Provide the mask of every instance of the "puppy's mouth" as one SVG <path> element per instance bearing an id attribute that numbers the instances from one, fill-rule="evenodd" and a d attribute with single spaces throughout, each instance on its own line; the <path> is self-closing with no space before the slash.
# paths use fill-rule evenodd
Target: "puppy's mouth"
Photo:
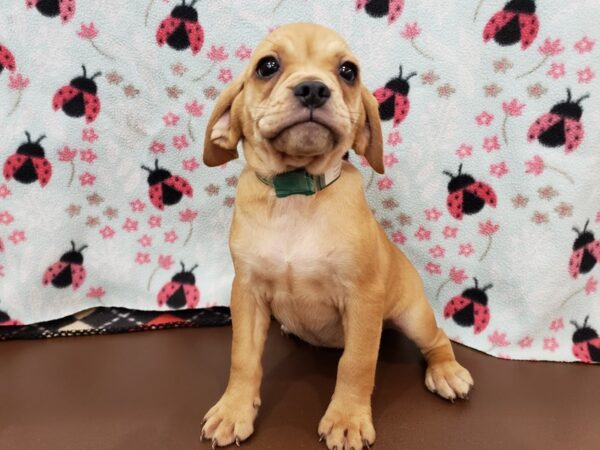
<path id="1" fill-rule="evenodd" d="M 281 134 L 294 128 L 299 129 L 303 128 L 315 130 L 327 131 L 335 136 L 339 136 L 343 133 L 336 121 L 331 118 L 330 114 L 325 113 L 320 109 L 314 109 L 304 108 L 287 115 L 278 121 L 276 125 L 267 130 L 263 130 L 262 133 L 265 138 L 271 140 L 278 138 Z"/>

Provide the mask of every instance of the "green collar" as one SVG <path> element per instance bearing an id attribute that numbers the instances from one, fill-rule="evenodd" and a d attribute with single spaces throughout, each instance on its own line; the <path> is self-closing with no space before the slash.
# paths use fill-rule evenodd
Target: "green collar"
<path id="1" fill-rule="evenodd" d="M 308 196 L 313 195 L 317 192 L 322 190 L 336 181 L 339 177 L 341 173 L 341 164 L 323 174 L 313 175 L 308 173 L 305 168 L 300 168 L 295 170 L 282 173 L 270 178 L 264 177 L 256 173 L 257 178 L 263 183 L 274 188 L 277 197 L 282 198 L 293 195 L 303 195 Z"/>

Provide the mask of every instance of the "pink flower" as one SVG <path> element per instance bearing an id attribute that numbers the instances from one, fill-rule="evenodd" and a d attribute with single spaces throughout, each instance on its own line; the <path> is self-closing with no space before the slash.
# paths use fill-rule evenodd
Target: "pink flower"
<path id="1" fill-rule="evenodd" d="M 225 50 L 223 46 L 219 47 L 212 45 L 208 53 L 208 59 L 209 59 L 214 62 L 219 62 L 223 61 L 227 59 L 229 55 L 228 54 Z"/>
<path id="2" fill-rule="evenodd" d="M 235 54 L 236 56 L 237 57 L 241 60 L 249 59 L 250 58 L 252 53 L 252 49 L 249 48 L 243 44 L 236 50 Z"/>
<path id="3" fill-rule="evenodd" d="M 534 155 L 532 159 L 525 162 L 526 170 L 525 172 L 532 174 L 536 176 L 542 174 L 545 168 L 544 161 L 539 155 Z"/>
<path id="4" fill-rule="evenodd" d="M 504 347 L 510 345 L 510 343 L 506 338 L 506 333 L 501 333 L 497 330 L 488 336 L 488 341 L 495 346 Z"/>
<path id="5" fill-rule="evenodd" d="M 148 225 L 151 227 L 149 228 L 154 228 L 161 227 L 161 224 L 162 220 L 160 216 L 153 215 L 151 216 L 150 216 L 148 220 Z"/>
<path id="6" fill-rule="evenodd" d="M 191 116 L 198 117 L 202 116 L 204 108 L 204 105 L 199 104 L 196 99 L 191 102 L 189 102 L 185 104 L 185 108 L 186 110 Z"/>
<path id="7" fill-rule="evenodd" d="M 14 243 L 16 245 L 26 240 L 25 232 L 22 230 L 15 230 L 9 235 L 8 239 Z"/>
<path id="8" fill-rule="evenodd" d="M 6 184 L 2 184 L 1 186 L 0 184 L 0 197 L 4 199 L 10 196 L 11 195 L 11 191 L 10 190 Z"/>
<path id="9" fill-rule="evenodd" d="M 518 345 L 522 348 L 527 348 L 531 346 L 533 342 L 533 338 L 529 336 L 527 336 L 518 341 Z"/>
<path id="10" fill-rule="evenodd" d="M 196 158 L 192 156 L 192 158 L 185 160 L 183 160 L 182 165 L 184 170 L 192 172 L 198 168 L 199 164 Z"/>
<path id="11" fill-rule="evenodd" d="M 398 131 L 394 131 L 394 132 L 389 133 L 387 141 L 389 145 L 394 146 L 398 145 L 398 144 L 402 143 L 403 140 L 401 135 Z"/>
<path id="12" fill-rule="evenodd" d="M 170 269 L 174 263 L 173 259 L 172 259 L 171 255 L 159 255 L 158 259 L 158 263 L 160 267 L 166 270 L 170 270 Z"/>
<path id="13" fill-rule="evenodd" d="M 382 178 L 377 182 L 379 190 L 386 190 L 390 189 L 393 185 L 394 184 L 392 179 L 386 176 Z"/>
<path id="14" fill-rule="evenodd" d="M 455 152 L 457 156 L 461 159 L 463 159 L 466 157 L 471 156 L 473 149 L 473 147 L 465 144 L 461 144 L 459 148 Z"/>
<path id="15" fill-rule="evenodd" d="M 543 349 L 546 350 L 553 352 L 559 347 L 558 341 L 553 337 L 551 338 L 544 338 L 543 342 Z"/>
<path id="16" fill-rule="evenodd" d="M 411 40 L 419 36 L 421 32 L 421 30 L 416 22 L 412 22 L 414 23 L 407 23 L 404 28 L 400 33 L 403 38 Z"/>
<path id="17" fill-rule="evenodd" d="M 192 222 L 198 215 L 198 211 L 196 211 L 192 210 L 188 208 L 179 213 L 181 222 Z"/>
<path id="18" fill-rule="evenodd" d="M 552 40 L 550 38 L 546 38 L 542 45 L 538 49 L 541 54 L 547 56 L 556 56 L 564 51 L 564 47 L 561 47 L 561 43 L 560 39 Z"/>
<path id="19" fill-rule="evenodd" d="M 150 151 L 155 154 L 164 153 L 166 147 L 164 143 L 154 140 L 149 148 Z"/>
<path id="20" fill-rule="evenodd" d="M 575 43 L 574 47 L 578 53 L 582 54 L 587 52 L 591 52 L 594 46 L 595 42 L 595 41 L 590 39 L 586 36 L 584 36 L 584 37 Z"/>
<path id="21" fill-rule="evenodd" d="M 91 149 L 87 149 L 85 150 L 81 150 L 80 153 L 80 157 L 82 161 L 86 162 L 91 164 L 97 157 L 96 153 Z"/>
<path id="22" fill-rule="evenodd" d="M 475 117 L 475 118 L 477 125 L 482 126 L 489 126 L 495 117 L 491 114 L 485 111 L 484 111 Z"/>
<path id="23" fill-rule="evenodd" d="M 142 212 L 146 206 L 144 202 L 143 202 L 139 199 L 137 199 L 129 203 L 133 212 Z"/>
<path id="24" fill-rule="evenodd" d="M 445 226 L 442 232 L 443 236 L 447 239 L 451 238 L 455 238 L 457 234 L 458 228 L 449 226 Z"/>
<path id="25" fill-rule="evenodd" d="M 403 244 L 405 243 L 407 239 L 405 235 L 400 231 L 396 231 L 392 233 L 392 238 L 393 242 L 399 244 Z"/>
<path id="26" fill-rule="evenodd" d="M 586 295 L 589 295 L 596 292 L 598 283 L 596 279 L 592 276 L 587 281 L 585 285 L 585 291 Z"/>
<path id="27" fill-rule="evenodd" d="M 428 230 L 422 226 L 420 226 L 414 235 L 419 241 L 428 240 L 430 240 L 431 236 L 431 231 Z"/>
<path id="28" fill-rule="evenodd" d="M 595 221 L 596 223 L 600 223 L 600 212 L 599 210 L 596 214 Z M 3 184 L 0 188 L 0 191 L 7 186 Z M 4 199 L 6 197 L 0 193 L 0 197 L 1 195 Z"/>
<path id="29" fill-rule="evenodd" d="M 490 236 L 496 233 L 499 229 L 499 224 L 495 223 L 488 219 L 486 222 L 480 222 L 479 225 L 479 234 L 486 236 Z"/>
<path id="30" fill-rule="evenodd" d="M 432 257 L 437 258 L 441 258 L 445 256 L 445 248 L 441 246 L 439 244 L 429 249 L 429 252 Z"/>
<path id="31" fill-rule="evenodd" d="M 595 73 L 591 70 L 592 69 L 588 66 L 583 69 L 577 71 L 578 79 L 578 83 L 590 83 L 595 77 Z"/>
<path id="32" fill-rule="evenodd" d="M 152 237 L 146 234 L 144 234 L 139 240 L 138 238 L 138 243 L 143 247 L 150 247 L 152 244 Z"/>
<path id="33" fill-rule="evenodd" d="M 30 81 L 29 78 L 24 78 L 21 74 L 17 73 L 18 74 L 13 74 L 9 76 L 9 88 L 13 90 L 23 90 L 28 87 Z"/>
<path id="34" fill-rule="evenodd" d="M 116 234 L 113 228 L 107 225 L 108 226 L 106 226 L 99 230 L 99 232 L 103 238 L 104 239 L 109 239 L 113 237 Z"/>
<path id="35" fill-rule="evenodd" d="M 187 135 L 183 134 L 178 136 L 173 136 L 172 141 L 173 145 L 176 149 L 181 150 L 188 147 L 189 145 L 187 139 Z"/>
<path id="36" fill-rule="evenodd" d="M 86 295 L 87 298 L 102 298 L 106 293 L 106 291 L 101 287 L 90 287 Z"/>
<path id="37" fill-rule="evenodd" d="M 500 149 L 500 144 L 496 135 L 488 137 L 484 137 L 483 148 L 489 153 L 493 151 L 494 150 L 496 150 Z"/>
<path id="38" fill-rule="evenodd" d="M 230 69 L 220 69 L 219 74 L 217 78 L 225 84 L 229 82 L 234 78 Z"/>
<path id="39" fill-rule="evenodd" d="M 428 262 L 425 267 L 425 270 L 431 274 L 441 274 L 441 267 L 439 264 L 431 263 L 433 262 Z"/>
<path id="40" fill-rule="evenodd" d="M 99 137 L 94 128 L 84 128 L 82 131 L 82 140 L 85 141 L 92 143 L 96 141 Z"/>
<path id="41" fill-rule="evenodd" d="M 130 232 L 137 231 L 138 227 L 138 221 L 128 217 L 122 227 L 124 231 Z"/>
<path id="42" fill-rule="evenodd" d="M 490 174 L 499 178 L 503 177 L 505 175 L 509 172 L 508 167 L 504 161 L 497 164 L 491 164 L 490 167 Z"/>
<path id="43" fill-rule="evenodd" d="M 552 62 L 550 68 L 546 74 L 555 79 L 558 79 L 562 77 L 566 74 L 565 65 L 562 63 L 558 63 Z"/>
<path id="44" fill-rule="evenodd" d="M 77 31 L 77 35 L 81 37 L 82 39 L 86 39 L 90 40 L 95 38 L 98 34 L 98 30 L 95 28 L 95 24 L 91 21 L 90 24 L 86 25 L 82 23 L 79 31 Z"/>
<path id="45" fill-rule="evenodd" d="M 93 186 L 96 179 L 96 176 L 93 175 L 88 172 L 84 172 L 83 174 L 79 176 L 79 178 L 81 186 L 83 186 L 88 185 Z"/>
<path id="46" fill-rule="evenodd" d="M 464 269 L 460 269 L 460 270 L 455 267 L 452 267 L 449 272 L 450 278 L 454 283 L 458 284 L 462 284 L 468 277 L 466 274 Z"/>
<path id="47" fill-rule="evenodd" d="M 425 212 L 426 220 L 431 221 L 436 221 L 442 216 L 442 212 L 440 212 L 436 207 L 425 210 Z"/>
<path id="48" fill-rule="evenodd" d="M 561 318 L 554 320 L 550 323 L 549 329 L 556 332 L 557 331 L 564 328 L 564 326 L 563 319 Z"/>
<path id="49" fill-rule="evenodd" d="M 515 98 L 508 102 L 503 102 L 502 105 L 504 111 L 507 115 L 512 116 L 520 116 L 522 113 L 522 111 L 525 106 L 525 104 L 521 103 Z"/>
<path id="50" fill-rule="evenodd" d="M 469 257 L 474 251 L 472 244 L 468 243 L 466 244 L 459 244 L 459 250 L 458 254 L 461 256 Z"/>
<path id="51" fill-rule="evenodd" d="M 66 162 L 72 161 L 76 156 L 77 154 L 77 150 L 71 150 L 67 145 L 60 150 L 58 152 L 59 157 L 59 161 Z"/>
<path id="52" fill-rule="evenodd" d="M 180 119 L 178 115 L 177 115 L 172 112 L 170 112 L 163 116 L 163 120 L 166 126 L 176 126 L 179 120 Z"/>
<path id="53" fill-rule="evenodd" d="M 400 162 L 399 161 L 393 152 L 392 153 L 388 153 L 384 155 L 384 163 L 385 167 L 393 167 L 396 163 Z"/>
<path id="54" fill-rule="evenodd" d="M 14 221 L 14 217 L 7 211 L 4 211 L 0 213 L 0 224 L 4 225 L 8 225 Z"/>
<path id="55" fill-rule="evenodd" d="M 174 229 L 170 231 L 164 233 L 164 241 L 168 243 L 174 243 L 178 238 L 178 236 Z"/>
<path id="56" fill-rule="evenodd" d="M 151 262 L 150 254 L 148 253 L 138 252 L 135 259 L 135 262 L 140 265 L 147 264 Z"/>

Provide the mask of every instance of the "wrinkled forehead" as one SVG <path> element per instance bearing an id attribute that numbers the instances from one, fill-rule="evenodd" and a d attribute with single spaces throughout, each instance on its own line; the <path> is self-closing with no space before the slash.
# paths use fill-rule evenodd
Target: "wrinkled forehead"
<path id="1" fill-rule="evenodd" d="M 358 65 L 358 61 L 349 48 L 346 42 L 333 30 L 313 24 L 293 24 L 276 29 L 263 39 L 252 56 L 254 65 L 262 58 L 269 55 L 275 56 L 285 65 L 284 70 L 293 66 L 302 66 L 313 65 L 323 67 L 333 65 L 337 66 L 341 61 L 350 61 Z"/>

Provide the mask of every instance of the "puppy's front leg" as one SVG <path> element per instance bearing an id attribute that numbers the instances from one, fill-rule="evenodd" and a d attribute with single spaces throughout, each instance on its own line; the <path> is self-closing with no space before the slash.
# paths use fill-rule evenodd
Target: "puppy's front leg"
<path id="1" fill-rule="evenodd" d="M 216 405 L 211 408 L 206 415 L 203 422 L 202 437 L 212 440 L 213 445 L 224 446 L 234 443 L 238 444 L 250 436 L 253 432 L 253 423 L 260 405 L 260 386 L 262 375 L 261 359 L 270 319 L 270 312 L 266 304 L 253 297 L 249 288 L 241 284 L 236 276 L 233 283 L 231 305 L 233 337 L 230 375 L 226 391 Z"/>
<path id="2" fill-rule="evenodd" d="M 375 439 L 375 431 L 372 423 L 371 402 L 382 327 L 383 294 L 377 295 L 366 286 L 357 295 L 346 300 L 343 322 L 345 348 L 339 363 L 335 390 L 327 410 L 317 429 L 321 439 L 325 439 L 328 449 L 352 449 L 359 450 L 372 444 Z"/>

